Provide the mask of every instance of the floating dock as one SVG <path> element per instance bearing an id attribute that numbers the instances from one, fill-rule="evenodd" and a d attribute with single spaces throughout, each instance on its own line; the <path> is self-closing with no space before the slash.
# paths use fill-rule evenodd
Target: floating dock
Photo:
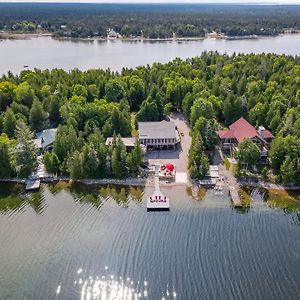
<path id="1" fill-rule="evenodd" d="M 26 182 L 26 191 L 34 191 L 39 189 L 40 187 L 40 183 L 41 183 L 40 179 L 28 179 Z"/>
<path id="2" fill-rule="evenodd" d="M 159 171 L 156 165 L 155 176 L 155 189 L 154 194 L 150 196 L 147 200 L 147 211 L 169 211 L 170 209 L 170 202 L 169 198 L 163 195 L 160 190 L 159 185 Z"/>

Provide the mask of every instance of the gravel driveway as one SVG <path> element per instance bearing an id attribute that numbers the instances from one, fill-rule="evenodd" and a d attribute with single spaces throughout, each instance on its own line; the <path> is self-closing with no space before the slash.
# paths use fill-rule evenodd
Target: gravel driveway
<path id="1" fill-rule="evenodd" d="M 182 113 L 173 113 L 169 118 L 177 127 L 179 133 L 183 133 L 183 135 L 180 134 L 181 138 L 181 143 L 176 146 L 178 147 L 174 150 L 163 150 L 147 152 L 145 158 L 149 160 L 149 165 L 154 164 L 160 164 L 171 163 L 176 166 L 176 172 L 188 173 L 188 153 L 191 143 L 191 138 L 189 134 L 190 128 L 188 122 Z"/>

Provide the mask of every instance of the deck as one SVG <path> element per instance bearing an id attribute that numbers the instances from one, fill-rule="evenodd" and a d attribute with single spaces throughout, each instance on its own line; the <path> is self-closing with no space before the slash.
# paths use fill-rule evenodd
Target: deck
<path id="1" fill-rule="evenodd" d="M 169 211 L 170 209 L 170 202 L 169 198 L 163 195 L 160 190 L 159 185 L 159 166 L 155 166 L 155 188 L 154 192 L 147 200 L 147 211 Z"/>

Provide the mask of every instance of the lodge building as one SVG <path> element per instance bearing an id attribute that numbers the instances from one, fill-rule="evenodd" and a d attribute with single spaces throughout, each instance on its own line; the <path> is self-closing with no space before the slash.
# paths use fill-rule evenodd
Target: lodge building
<path id="1" fill-rule="evenodd" d="M 139 140 L 141 145 L 144 145 L 147 149 L 152 148 L 175 148 L 178 143 L 180 142 L 180 138 L 176 127 L 173 122 L 163 120 L 159 122 L 139 122 L 138 125 Z"/>

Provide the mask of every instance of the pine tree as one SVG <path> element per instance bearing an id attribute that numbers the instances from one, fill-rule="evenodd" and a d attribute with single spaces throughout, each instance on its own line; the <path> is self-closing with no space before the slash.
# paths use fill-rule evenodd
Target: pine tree
<path id="1" fill-rule="evenodd" d="M 30 110 L 30 114 L 29 119 L 31 127 L 33 130 L 37 131 L 37 132 L 42 130 L 46 124 L 47 119 L 49 114 L 44 111 L 41 101 L 35 100 L 32 105 L 31 109 Z"/>
<path id="2" fill-rule="evenodd" d="M 11 164 L 11 150 L 13 145 L 13 141 L 8 138 L 6 134 L 1 134 L 0 139 L 0 178 L 5 178 L 9 177 L 13 174 L 13 170 Z"/>
<path id="3" fill-rule="evenodd" d="M 9 138 L 13 138 L 15 136 L 16 122 L 16 118 L 11 108 L 7 108 L 6 112 L 5 113 L 3 124 L 3 130 L 7 135 Z"/>
<path id="4" fill-rule="evenodd" d="M 23 120 L 18 120 L 16 127 L 16 138 L 18 143 L 14 151 L 13 160 L 13 164 L 15 168 L 16 172 L 19 177 L 25 177 L 29 176 L 36 166 L 37 162 L 36 160 L 37 156 L 35 150 L 35 146 L 33 142 L 33 134 Z"/>

